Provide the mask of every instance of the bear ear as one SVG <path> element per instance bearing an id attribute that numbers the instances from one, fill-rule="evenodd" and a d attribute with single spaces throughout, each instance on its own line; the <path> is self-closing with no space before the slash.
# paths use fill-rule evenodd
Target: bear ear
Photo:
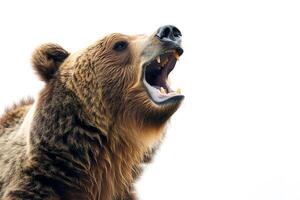
<path id="1" fill-rule="evenodd" d="M 69 55 L 70 54 L 59 45 L 51 43 L 47 43 L 42 45 L 36 49 L 33 53 L 32 58 L 32 64 L 33 68 L 37 73 L 39 75 L 40 79 L 46 82 L 50 81 L 51 79 L 55 77 L 57 71 L 58 71 L 59 67 L 63 62 Z"/>

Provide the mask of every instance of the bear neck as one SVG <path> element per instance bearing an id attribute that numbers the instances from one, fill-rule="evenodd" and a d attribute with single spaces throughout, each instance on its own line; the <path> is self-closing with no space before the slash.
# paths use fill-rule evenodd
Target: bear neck
<path id="1" fill-rule="evenodd" d="M 40 95 L 37 105 L 33 123 L 30 134 L 30 140 L 29 163 L 27 170 L 30 177 L 41 184 L 46 188 L 49 187 L 59 195 L 66 198 L 81 197 L 84 199 L 105 199 L 109 200 L 124 193 L 132 183 L 139 170 L 139 166 L 145 153 L 143 149 L 138 145 L 121 137 L 123 135 L 117 126 L 111 126 L 109 132 L 104 132 L 100 129 L 91 125 L 87 119 L 87 115 L 83 110 L 81 105 L 74 94 L 57 81 L 49 82 Z"/>

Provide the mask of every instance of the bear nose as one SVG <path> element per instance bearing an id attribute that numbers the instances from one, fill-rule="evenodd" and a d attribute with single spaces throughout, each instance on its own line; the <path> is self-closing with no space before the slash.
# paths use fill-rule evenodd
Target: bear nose
<path id="1" fill-rule="evenodd" d="M 159 28 L 156 34 L 156 35 L 160 40 L 164 42 L 168 41 L 172 41 L 176 42 L 180 40 L 182 35 L 180 31 L 177 27 L 171 25 L 167 25 Z"/>

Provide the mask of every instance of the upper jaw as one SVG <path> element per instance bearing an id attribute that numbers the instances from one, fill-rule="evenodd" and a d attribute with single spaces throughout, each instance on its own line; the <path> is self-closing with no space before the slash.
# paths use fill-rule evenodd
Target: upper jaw
<path id="1" fill-rule="evenodd" d="M 180 101 L 185 97 L 181 93 L 180 88 L 175 91 L 171 88 L 169 81 L 168 75 L 174 68 L 179 58 L 183 53 L 183 49 L 179 46 L 176 45 L 175 47 L 172 47 L 162 50 L 154 56 L 148 61 L 143 64 L 143 69 L 142 82 L 144 86 L 146 91 L 153 102 L 159 105 L 169 103 L 175 103 Z"/>

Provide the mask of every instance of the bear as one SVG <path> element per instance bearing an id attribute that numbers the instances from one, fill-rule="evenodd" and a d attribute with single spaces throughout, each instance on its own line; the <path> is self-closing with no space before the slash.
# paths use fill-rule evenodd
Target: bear
<path id="1" fill-rule="evenodd" d="M 110 34 L 100 39 L 86 48 L 71 54 L 58 44 L 51 43 L 43 44 L 34 51 L 32 57 L 32 66 L 37 75 L 44 83 L 44 87 L 39 93 L 36 99 L 28 98 L 14 105 L 6 111 L 0 119 L 0 199 L 9 200 L 131 200 L 137 199 L 134 184 L 141 174 L 144 164 L 151 162 L 153 156 L 159 147 L 165 135 L 168 123 L 171 117 L 180 106 L 184 98 L 179 89 L 174 91 L 170 85 L 168 76 L 175 66 L 178 59 L 184 53 L 181 43 L 182 35 L 179 29 L 171 25 L 166 25 L 149 35 L 128 35 L 117 33 Z"/>

